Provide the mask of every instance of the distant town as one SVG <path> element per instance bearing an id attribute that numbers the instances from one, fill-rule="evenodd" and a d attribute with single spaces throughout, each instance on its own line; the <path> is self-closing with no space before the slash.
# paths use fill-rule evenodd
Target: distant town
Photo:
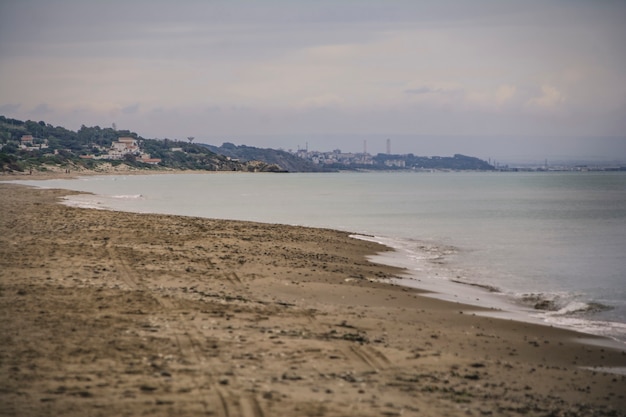
<path id="1" fill-rule="evenodd" d="M 338 149 L 328 152 L 298 150 L 294 154 L 298 157 L 324 167 L 341 169 L 346 167 L 366 169 L 389 169 L 394 170 L 405 169 L 429 171 L 439 169 L 462 170 L 495 170 L 496 168 L 487 162 L 480 159 L 463 155 L 457 154 L 451 157 L 444 157 L 436 156 L 432 157 L 416 156 L 412 154 L 382 154 L 372 155 L 368 153 L 345 153 Z"/>

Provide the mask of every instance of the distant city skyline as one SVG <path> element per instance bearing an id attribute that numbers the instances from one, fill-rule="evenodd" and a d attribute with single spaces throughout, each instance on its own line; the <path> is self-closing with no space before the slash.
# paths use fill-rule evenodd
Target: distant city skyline
<path id="1" fill-rule="evenodd" d="M 323 150 L 339 148 L 358 153 L 367 139 L 369 153 L 385 153 L 387 138 L 391 139 L 392 152 L 432 155 L 458 153 L 509 160 L 556 158 L 623 159 L 626 151 L 626 1 L 558 0 L 511 2 L 492 0 L 409 0 L 229 1 L 95 0 L 23 0 L 0 2 L 0 114 L 23 120 L 41 120 L 75 130 L 84 125 L 128 129 L 148 138 L 169 138 L 217 144 L 226 141 L 253 146 L 292 149 L 305 144 Z"/>

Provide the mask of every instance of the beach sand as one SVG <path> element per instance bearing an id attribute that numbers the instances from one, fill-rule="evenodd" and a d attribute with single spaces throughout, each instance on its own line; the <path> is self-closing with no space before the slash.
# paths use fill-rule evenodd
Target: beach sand
<path id="1" fill-rule="evenodd" d="M 163 174 L 186 173 L 215 173 L 216 171 L 188 170 L 180 170 L 156 166 L 148 169 L 135 167 L 123 163 L 115 165 L 110 162 L 101 162 L 93 169 L 89 169 L 74 165 L 63 166 L 55 165 L 43 165 L 31 170 L 26 170 L 22 172 L 17 171 L 5 172 L 0 172 L 0 180 L 4 181 L 19 180 L 67 179 L 76 178 L 80 176 L 111 175 L 146 175 Z M 233 172 L 231 171 L 217 171 L 218 172 Z"/>
<path id="2" fill-rule="evenodd" d="M 374 243 L 353 239 L 345 232 L 278 225 L 80 209 L 57 204 L 60 197 L 73 192 L 32 188 L 0 182 L 0 416 L 245 416 L 626 416 L 626 376 L 599 371 L 601 367 L 626 367 L 625 351 L 574 342 L 581 334 L 559 329 L 473 315 L 469 307 L 421 296 L 419 291 L 380 282 L 403 271 L 367 262 L 366 256 L 386 249 Z"/>

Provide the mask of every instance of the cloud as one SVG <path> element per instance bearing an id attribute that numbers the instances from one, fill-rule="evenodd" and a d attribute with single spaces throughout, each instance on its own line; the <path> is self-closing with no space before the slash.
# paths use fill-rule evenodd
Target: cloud
<path id="1" fill-rule="evenodd" d="M 503 104 L 508 102 L 512 100 L 516 94 L 517 90 L 516 86 L 512 85 L 500 85 L 496 91 L 495 96 L 495 101 L 499 104 Z"/>
<path id="2" fill-rule="evenodd" d="M 335 107 L 342 104 L 344 101 L 342 98 L 335 94 L 329 93 L 308 97 L 302 100 L 300 107 L 307 108 L 320 108 Z"/>
<path id="3" fill-rule="evenodd" d="M 439 105 L 443 104 L 447 106 L 453 105 L 459 109 L 489 109 L 493 110 L 501 108 L 508 104 L 513 102 L 517 94 L 517 86 L 510 84 L 503 84 L 496 87 L 478 88 L 449 86 L 445 87 L 421 86 L 416 88 L 405 89 L 403 93 L 419 98 L 421 102 Z"/>
<path id="4" fill-rule="evenodd" d="M 462 106 L 466 99 L 467 93 L 464 88 L 456 85 L 452 81 L 448 82 L 438 82 L 431 84 L 423 85 L 413 88 L 408 88 L 402 91 L 406 97 L 408 97 L 411 103 L 419 103 L 423 106 L 440 109 L 445 108 L 449 109 Z"/>
<path id="5" fill-rule="evenodd" d="M 491 111 L 499 111 L 508 108 L 517 103 L 515 99 L 518 94 L 518 90 L 516 86 L 511 84 L 503 84 L 498 86 L 491 86 L 488 88 L 476 88 L 472 90 L 467 89 L 464 96 L 464 104 L 466 104 L 466 109 L 479 109 Z"/>
<path id="6" fill-rule="evenodd" d="M 561 92 L 554 87 L 549 85 L 543 85 L 541 88 L 541 95 L 537 97 L 532 98 L 527 102 L 527 106 L 532 108 L 549 109 L 553 109 L 565 101 L 565 98 Z"/>
<path id="7" fill-rule="evenodd" d="M 428 94 L 445 94 L 456 93 L 460 91 L 460 90 L 455 89 L 435 88 L 427 86 L 424 86 L 416 88 L 410 89 L 406 89 L 404 92 L 407 94 L 421 95 Z"/>
<path id="8" fill-rule="evenodd" d="M 160 0 L 112 0 L 105 2 L 72 0 L 0 2 L 0 50 L 6 59 L 0 60 L 1 111 L 19 119 L 47 119 L 74 129 L 83 124 L 109 125 L 113 121 L 149 136 L 198 135 L 207 130 L 228 136 L 244 133 L 341 133 L 390 132 L 453 134 L 568 134 L 572 132 L 624 132 L 623 104 L 626 93 L 626 51 L 620 42 L 624 37 L 624 2 L 611 2 L 600 7 L 593 2 L 575 2 L 566 6 L 555 0 L 530 5 L 484 0 L 461 4 L 457 1 L 397 0 L 392 8 L 382 0 L 366 0 L 355 9 L 353 1 L 286 2 L 277 0 L 261 4 L 247 0 L 203 2 L 184 0 L 176 4 Z"/>
<path id="9" fill-rule="evenodd" d="M 47 103 L 41 103 L 31 110 L 32 114 L 37 117 L 42 117 L 49 114 L 53 113 L 53 109 L 49 107 Z"/>
<path id="10" fill-rule="evenodd" d="M 121 113 L 129 115 L 131 114 L 135 114 L 139 111 L 139 107 L 140 107 L 139 103 L 137 103 L 121 108 Z"/>
<path id="11" fill-rule="evenodd" d="M 15 112 L 18 111 L 21 106 L 21 104 L 7 103 L 5 104 L 1 104 L 0 107 L 0 113 L 5 114 L 10 114 Z"/>

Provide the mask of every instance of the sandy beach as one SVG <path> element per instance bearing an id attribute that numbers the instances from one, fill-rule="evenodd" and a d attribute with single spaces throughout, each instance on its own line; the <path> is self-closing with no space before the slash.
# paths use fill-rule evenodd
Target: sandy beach
<path id="1" fill-rule="evenodd" d="M 381 245 L 352 238 L 346 232 L 279 225 L 94 210 L 63 206 L 57 201 L 71 191 L 38 189 L 0 182 L 0 415 L 5 416 L 218 416 L 223 417 L 328 416 L 626 416 L 626 375 L 604 372 L 603 368 L 626 367 L 626 350 L 576 342 L 583 335 L 566 330 L 474 315 L 469 307 L 421 296 L 421 292 L 383 282 L 400 274 L 404 271 L 368 262 L 367 256 L 387 249 Z"/>

